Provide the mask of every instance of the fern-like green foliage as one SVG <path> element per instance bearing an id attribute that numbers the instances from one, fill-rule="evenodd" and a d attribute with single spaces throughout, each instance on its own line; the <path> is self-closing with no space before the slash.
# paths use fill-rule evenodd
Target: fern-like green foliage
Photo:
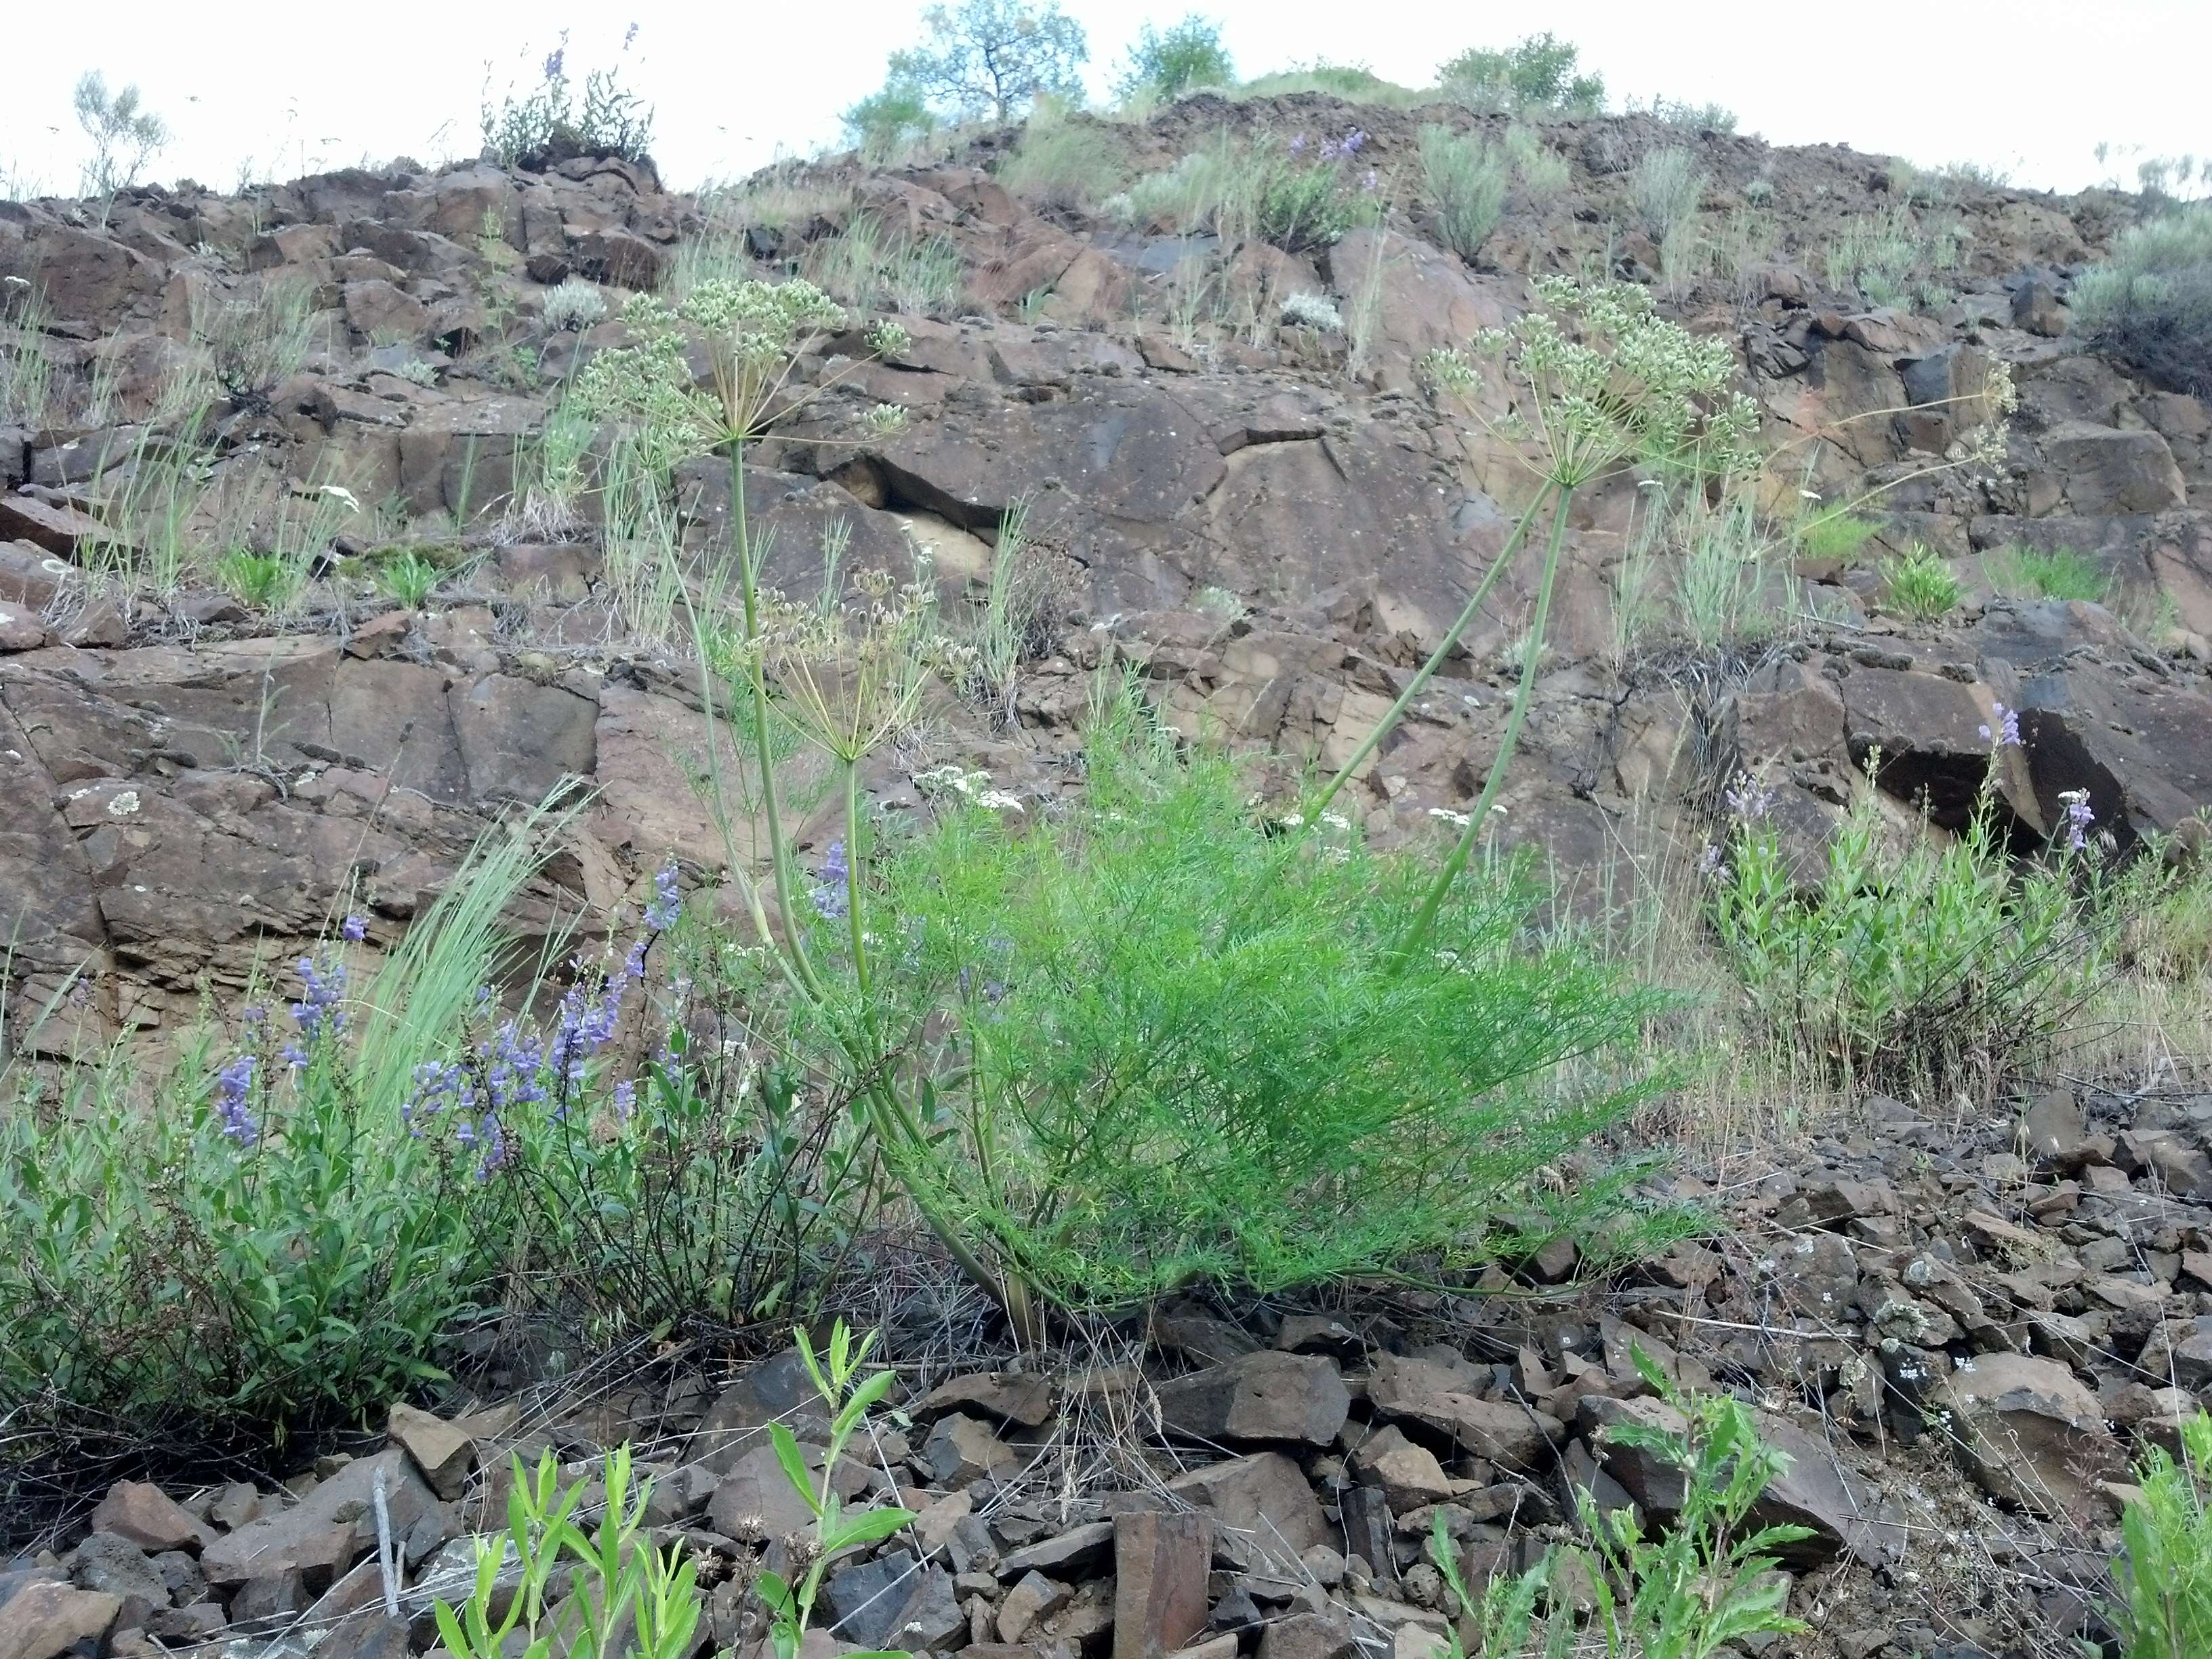
<path id="1" fill-rule="evenodd" d="M 1126 696 L 1096 721 L 1085 796 L 1067 811 L 1018 832 L 974 805 L 948 811 L 890 859 L 884 874 L 894 931 L 910 962 L 904 1022 L 919 1040 L 940 996 L 958 1010 L 955 1033 L 928 1054 L 935 1153 L 921 1176 L 938 1209 L 985 1235 L 1026 1279 L 1068 1308 L 1122 1308 L 1198 1279 L 1278 1290 L 1475 1239 L 1507 1194 L 1643 1099 L 1647 1085 L 1606 1062 L 1658 1004 L 1574 950 L 1529 942 L 1533 888 L 1504 869 L 1479 869 L 1456 884 L 1425 946 L 1402 958 L 1393 952 L 1436 877 L 1430 858 L 1372 854 L 1340 817 L 1304 838 L 1273 834 L 1237 763 L 1206 750 L 1186 755 Z"/>
<path id="2" fill-rule="evenodd" d="M 2212 1471 L 2212 1417 L 2199 1410 L 2182 1428 L 2183 1456 L 2178 1461 L 2160 1446 L 2151 1446 L 2137 1472 L 2142 1497 L 2126 1506 L 2121 1523 L 2125 1552 L 2113 1563 L 2114 1579 L 2121 1597 L 2110 1616 L 2124 1659 L 2186 1659 L 2212 1652 L 2212 1496 L 2208 1496 L 2208 1471 Z"/>

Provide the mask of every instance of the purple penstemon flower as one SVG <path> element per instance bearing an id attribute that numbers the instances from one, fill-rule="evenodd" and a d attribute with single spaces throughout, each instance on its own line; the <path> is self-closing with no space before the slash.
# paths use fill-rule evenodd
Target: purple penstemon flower
<path id="1" fill-rule="evenodd" d="M 1307 146 L 1307 137 L 1301 131 L 1291 139 L 1288 146 L 1289 153 L 1294 155 L 1302 155 Z"/>
<path id="2" fill-rule="evenodd" d="M 340 938 L 347 942 L 357 943 L 365 940 L 367 933 L 367 922 L 363 916 L 356 914 L 347 915 L 341 923 Z"/>
<path id="3" fill-rule="evenodd" d="M 2021 746 L 2021 741 L 2018 710 L 2010 708 L 2001 702 L 1992 702 L 1992 723 L 1981 725 L 1978 729 L 1981 738 L 1994 747 Z"/>
<path id="4" fill-rule="evenodd" d="M 681 899 L 678 866 L 672 857 L 656 873 L 654 878 L 655 896 L 646 908 L 643 920 L 647 930 L 656 934 L 672 928 L 681 915 Z"/>
<path id="5" fill-rule="evenodd" d="M 1763 787 L 1749 773 L 1741 773 L 1724 793 L 1724 799 L 1729 811 L 1740 821 L 1747 824 L 1765 818 L 1776 803 L 1777 794 L 1772 789 Z"/>
<path id="6" fill-rule="evenodd" d="M 215 1105 L 223 1134 L 243 1146 L 252 1146 L 258 1139 L 258 1129 L 250 1110 L 248 1103 L 256 1061 L 251 1054 L 239 1054 L 218 1072 Z"/>
<path id="7" fill-rule="evenodd" d="M 2058 798 L 2064 805 L 2064 827 L 2067 836 L 2067 851 L 2083 852 L 2087 844 L 2087 831 L 2096 820 L 2087 789 L 2060 792 Z"/>
<path id="8" fill-rule="evenodd" d="M 1339 155 L 1347 156 L 1356 154 L 1367 142 L 1368 137 L 1363 130 L 1355 128 L 1339 142 L 1337 148 Z"/>
<path id="9" fill-rule="evenodd" d="M 565 61 L 565 46 L 556 48 L 547 56 L 543 64 L 544 78 L 548 82 L 555 82 L 562 78 Z"/>
<path id="10" fill-rule="evenodd" d="M 295 966 L 303 985 L 302 997 L 289 1006 L 290 1014 L 299 1029 L 299 1037 L 283 1050 L 288 1062 L 295 1066 L 305 1066 L 310 1050 L 323 1041 L 335 1039 L 345 1028 L 346 1017 L 343 1006 L 347 993 L 347 970 L 343 961 L 331 952 L 320 964 L 310 957 L 301 957 Z"/>
<path id="11" fill-rule="evenodd" d="M 623 1079 L 615 1085 L 611 1097 L 613 1109 L 619 1122 L 627 1123 L 635 1111 L 635 1081 L 630 1079 Z"/>
<path id="12" fill-rule="evenodd" d="M 851 873 L 842 838 L 833 840 L 826 849 L 823 861 L 817 872 L 817 884 L 811 889 L 810 898 L 818 915 L 827 920 L 842 920 L 849 914 Z"/>

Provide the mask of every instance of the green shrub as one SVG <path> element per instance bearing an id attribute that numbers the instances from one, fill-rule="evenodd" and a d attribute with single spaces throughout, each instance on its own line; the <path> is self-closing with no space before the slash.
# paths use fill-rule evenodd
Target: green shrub
<path id="1" fill-rule="evenodd" d="M 648 161 L 653 112 L 639 96 L 622 87 L 619 65 L 592 70 L 584 79 L 580 106 L 566 68 L 566 36 L 544 61 L 538 85 L 518 98 L 511 86 L 495 108 L 487 88 L 480 115 L 485 151 L 501 165 L 538 167 L 580 156 L 609 155 L 635 162 Z M 636 31 L 633 24 L 622 46 L 626 54 Z"/>
<path id="2" fill-rule="evenodd" d="M 913 85 L 893 79 L 878 90 L 847 108 L 840 117 L 848 143 L 868 161 L 880 164 L 890 161 L 936 131 L 937 119 L 922 92 Z"/>
<path id="3" fill-rule="evenodd" d="M 2088 994 L 2103 949 L 2074 903 L 2064 862 L 2016 877 L 1997 835 L 1988 785 L 1974 799 L 1966 827 L 1954 837 L 1923 834 L 1891 847 L 1870 786 L 1833 834 L 1811 891 L 1802 893 L 1769 815 L 1771 795 L 1747 777 L 1730 789 L 1730 836 L 1707 851 L 1712 927 L 1754 1012 L 1771 1031 L 1844 1083 L 1939 1099 L 1959 1089 L 1985 1101 L 2010 1078 L 2032 1073 L 2052 1056 L 2067 1021 Z M 1999 708 L 1992 738 L 1993 756 L 2016 730 Z"/>
<path id="4" fill-rule="evenodd" d="M 1080 24 L 1062 12 L 1057 0 L 1031 5 L 1022 0 L 960 0 L 957 5 L 934 5 L 922 14 L 927 43 L 890 54 L 886 87 L 910 87 L 932 105 L 950 109 L 963 118 L 985 117 L 1007 124 L 1040 96 L 1082 99 L 1081 65 L 1089 60 L 1086 36 Z"/>
<path id="5" fill-rule="evenodd" d="M 1601 76 L 1577 76 L 1578 48 L 1547 32 L 1529 37 L 1503 51 L 1470 48 L 1438 66 L 1437 81 L 1443 92 L 1477 109 L 1565 115 L 1595 115 L 1601 111 L 1606 94 Z"/>
<path id="6" fill-rule="evenodd" d="M 2208 1501 L 2207 1471 L 2212 1469 L 2212 1417 L 2199 1410 L 2181 1425 L 2183 1456 L 2178 1461 L 2156 1443 L 2150 1445 L 2136 1474 L 2142 1496 L 2126 1504 L 2121 1521 L 2124 1552 L 2113 1564 L 2113 1578 L 2122 1599 L 2109 1614 L 2125 1659 L 2183 1659 L 2212 1651 L 2212 1501 Z"/>
<path id="7" fill-rule="evenodd" d="M 1736 114 L 1715 102 L 1697 105 L 1656 95 L 1642 112 L 1666 125 L 1726 134 L 1735 133 L 1738 124 Z M 1627 112 L 1638 112 L 1632 104 Z"/>
<path id="8" fill-rule="evenodd" d="M 102 73 L 88 70 L 76 82 L 72 100 L 74 112 L 94 148 L 82 170 L 79 188 L 83 196 L 100 203 L 100 223 L 105 226 L 115 196 L 135 185 L 150 161 L 170 142 L 171 131 L 163 119 L 141 105 L 139 89 L 134 83 L 110 94 Z"/>
<path id="9" fill-rule="evenodd" d="M 1985 556 L 1984 564 L 1993 589 L 2004 597 L 2106 603 L 2110 584 L 2102 568 L 2094 559 L 2073 549 L 2043 550 L 2014 544 Z"/>
<path id="10" fill-rule="evenodd" d="M 1675 1389 L 1638 1346 L 1632 1351 L 1638 1370 L 1682 1422 L 1681 1429 L 1620 1424 L 1602 1431 L 1608 1442 L 1644 1449 L 1679 1473 L 1683 1492 L 1680 1510 L 1662 1536 L 1650 1537 L 1633 1505 L 1601 1513 L 1587 1486 L 1572 1488 L 1589 1546 L 1550 1548 L 1536 1565 L 1520 1576 L 1494 1575 L 1480 1601 L 1470 1595 L 1442 1514 L 1431 1534 L 1431 1557 L 1478 1640 L 1471 1659 L 1560 1659 L 1575 1638 L 1573 1601 L 1561 1568 L 1572 1563 L 1595 1601 L 1589 1638 L 1603 1638 L 1605 1652 L 1650 1659 L 1703 1659 L 1749 1637 L 1805 1633 L 1809 1627 L 1784 1613 L 1790 1582 L 1779 1573 L 1776 1547 L 1812 1537 L 1810 1529 L 1792 1523 L 1743 1530 L 1768 1486 L 1787 1470 L 1789 1459 L 1761 1440 L 1751 1410 L 1728 1395 L 1688 1395 Z M 1470 1659 L 1456 1624 L 1448 1638 L 1448 1659 Z"/>
<path id="11" fill-rule="evenodd" d="M 1696 215 L 1706 180 L 1692 152 L 1684 147 L 1669 146 L 1647 152 L 1638 161 L 1629 179 L 1631 206 L 1638 222 L 1664 248 Z"/>
<path id="12" fill-rule="evenodd" d="M 1340 64 L 1317 61 L 1255 78 L 1238 86 L 1234 95 L 1240 99 L 1273 98 L 1305 92 L 1319 92 L 1350 103 L 1411 108 L 1431 100 L 1433 94 L 1383 80 L 1364 64 Z"/>
<path id="13" fill-rule="evenodd" d="M 1041 100 L 1028 119 L 1016 149 L 997 170 L 998 179 L 1009 191 L 1039 206 L 1054 209 L 1078 209 L 1099 203 L 1120 186 L 1123 174 L 1111 145 L 1101 143 L 1100 129 L 1070 123 L 1066 109 L 1055 100 Z"/>
<path id="14" fill-rule="evenodd" d="M 1567 158 L 1546 146 L 1540 131 L 1534 127 L 1516 123 L 1508 128 L 1502 144 L 1522 186 L 1531 198 L 1541 201 L 1565 189 L 1572 176 Z"/>
<path id="15" fill-rule="evenodd" d="M 479 849 L 362 994 L 349 986 L 343 943 L 303 959 L 289 1018 L 246 1010 L 226 1042 L 204 1030 L 166 1078 L 139 1079 L 120 1060 L 49 1099 L 25 1076 L 0 1121 L 0 1400 L 21 1409 L 20 1426 L 64 1432 L 100 1417 L 192 1443 L 352 1419 L 421 1382 L 494 1306 L 544 1310 L 598 1342 L 705 1318 L 726 1327 L 811 1306 L 869 1212 L 871 1162 L 841 1099 L 823 1099 L 800 1072 L 754 1060 L 758 985 L 738 972 L 714 978 L 687 1004 L 637 1008 L 650 952 L 668 951 L 680 910 L 673 866 L 660 872 L 643 933 L 617 963 L 584 970 L 543 1022 L 507 1015 L 485 986 L 515 949 L 498 920 L 535 864 L 536 819 L 512 839 Z M 619 1024 L 635 1018 L 655 1027 L 657 1054 L 636 1076 L 619 1074 L 600 1054 Z"/>
<path id="16" fill-rule="evenodd" d="M 1501 216 L 1507 186 L 1508 166 L 1479 136 L 1457 134 L 1442 125 L 1428 125 L 1419 130 L 1419 153 L 1425 189 L 1445 246 L 1472 264 Z"/>
<path id="17" fill-rule="evenodd" d="M 116 1417 L 149 1438 L 224 1425 L 262 1429 L 347 1417 L 435 1374 L 432 1358 L 476 1318 L 499 1261 L 501 1188 L 475 1178 L 481 1152 L 410 1134 L 403 1112 L 414 1069 L 449 1042 L 501 945 L 495 918 L 531 868 L 519 842 L 485 850 L 390 959 L 366 998 L 349 995 L 343 946 L 334 944 L 300 964 L 301 990 L 290 1018 L 246 1011 L 234 1049 L 201 1032 L 173 1073 L 149 1089 L 119 1055 L 47 1097 L 26 1074 L 0 1121 L 0 1400 L 42 1403 L 66 1424 L 84 1413 Z"/>
<path id="18" fill-rule="evenodd" d="M 1954 214 L 1924 222 L 1906 202 L 1881 213 L 1847 220 L 1823 251 L 1823 266 L 1829 283 L 1838 290 L 1855 291 L 1874 306 L 1899 306 L 1914 302 L 1930 307 L 1948 301 L 1950 291 L 1937 279 L 1959 267 L 1967 234 Z"/>
<path id="19" fill-rule="evenodd" d="M 1164 101 L 1199 88 L 1229 85 L 1234 79 L 1233 64 L 1221 42 L 1219 25 L 1193 13 L 1164 33 L 1149 21 L 1141 25 L 1137 38 L 1128 50 L 1126 66 L 1115 86 L 1116 95 L 1126 100 L 1145 94 Z"/>
<path id="20" fill-rule="evenodd" d="M 1963 597 L 1963 585 L 1947 562 L 1924 545 L 1916 544 L 1903 556 L 1884 561 L 1881 568 L 1887 602 L 1903 614 L 1922 621 L 1937 620 L 1958 607 Z"/>
<path id="21" fill-rule="evenodd" d="M 2182 392 L 2212 392 L 2212 201 L 2183 205 L 2121 234 L 2106 260 L 2081 274 L 2069 296 L 2081 333 L 2162 386 Z"/>
<path id="22" fill-rule="evenodd" d="M 234 399 L 247 409 L 265 410 L 273 390 L 301 369 L 313 345 L 313 288 L 306 283 L 262 278 L 239 293 L 225 294 L 198 288 L 191 292 L 191 325 L 193 340 L 208 350 L 215 381 Z"/>
<path id="23" fill-rule="evenodd" d="M 927 1168 L 933 1207 L 981 1234 L 1060 1306 L 1124 1308 L 1198 1280 L 1276 1291 L 1460 1244 L 1534 1170 L 1615 1121 L 1645 1090 L 1626 1079 L 1572 1089 L 1553 1081 L 1563 1062 L 1606 1054 L 1656 1006 L 1573 950 L 1526 943 L 1536 890 L 1504 872 L 1463 879 L 1419 956 L 1400 962 L 1390 954 L 1434 878 L 1426 860 L 1374 855 L 1334 823 L 1286 861 L 1233 761 L 1206 751 L 1186 756 L 1124 700 L 1093 726 L 1085 798 L 1056 817 L 1012 834 L 996 812 L 959 803 L 890 858 L 883 874 L 887 912 L 915 960 L 918 983 L 950 995 L 961 1019 L 936 1069 L 961 1081 L 945 1105 L 953 1139 Z"/>

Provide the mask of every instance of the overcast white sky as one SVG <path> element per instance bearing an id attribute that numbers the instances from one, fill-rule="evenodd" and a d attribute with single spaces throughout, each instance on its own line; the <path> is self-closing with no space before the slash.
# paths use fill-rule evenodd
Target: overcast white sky
<path id="1" fill-rule="evenodd" d="M 87 13 L 72 5 L 21 5 L 7 28 L 7 96 L 0 104 L 0 168 L 71 193 L 84 148 L 69 101 L 78 73 L 99 67 L 114 85 L 135 82 L 177 134 L 152 176 L 231 186 L 245 158 L 280 176 L 406 154 L 427 162 L 473 153 L 488 64 L 498 86 L 528 76 L 567 27 L 571 73 L 614 59 L 629 22 L 639 25 L 628 77 L 658 106 L 655 150 L 672 185 L 732 174 L 836 139 L 837 111 L 881 82 L 884 53 L 915 38 L 921 6 L 869 0 L 684 4 L 643 0 L 617 9 L 501 0 L 387 0 L 364 7 L 238 0 L 214 6 L 113 0 Z M 1763 0 L 1581 0 L 1577 5 L 1469 6 L 1408 0 L 1217 0 L 1206 6 L 1244 76 L 1312 60 L 1362 62 L 1391 80 L 1425 84 L 1437 62 L 1468 45 L 1499 46 L 1547 27 L 1577 41 L 1613 96 L 1718 101 L 1739 112 L 1742 128 L 1779 143 L 1837 142 L 1931 166 L 1966 159 L 2012 168 L 2021 184 L 2074 190 L 2134 164 L 2097 166 L 2100 141 L 2152 154 L 2211 153 L 2212 0 L 1925 0 L 1921 5 L 1805 8 Z M 1091 35 L 1094 90 L 1101 91 L 1140 21 L 1179 17 L 1183 0 L 1148 10 L 1107 0 L 1066 0 Z"/>

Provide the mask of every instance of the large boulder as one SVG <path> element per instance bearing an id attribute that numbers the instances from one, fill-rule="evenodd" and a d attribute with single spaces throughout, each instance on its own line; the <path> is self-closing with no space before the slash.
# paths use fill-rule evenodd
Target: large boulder
<path id="1" fill-rule="evenodd" d="M 1933 1404 L 1947 1414 L 1948 1436 L 1966 1468 L 1986 1490 L 2003 1502 L 2051 1517 L 2083 1514 L 2100 1480 L 2117 1473 L 2123 1461 L 2096 1396 L 2067 1366 L 2055 1359 L 2008 1352 L 1982 1354 L 1961 1364 L 1937 1389 Z"/>
<path id="2" fill-rule="evenodd" d="M 1349 1410 L 1350 1396 L 1335 1363 L 1326 1358 L 1261 1351 L 1164 1384 L 1157 1390 L 1163 1425 L 1174 1432 L 1221 1443 L 1274 1442 L 1328 1446 L 1345 1424 Z"/>

